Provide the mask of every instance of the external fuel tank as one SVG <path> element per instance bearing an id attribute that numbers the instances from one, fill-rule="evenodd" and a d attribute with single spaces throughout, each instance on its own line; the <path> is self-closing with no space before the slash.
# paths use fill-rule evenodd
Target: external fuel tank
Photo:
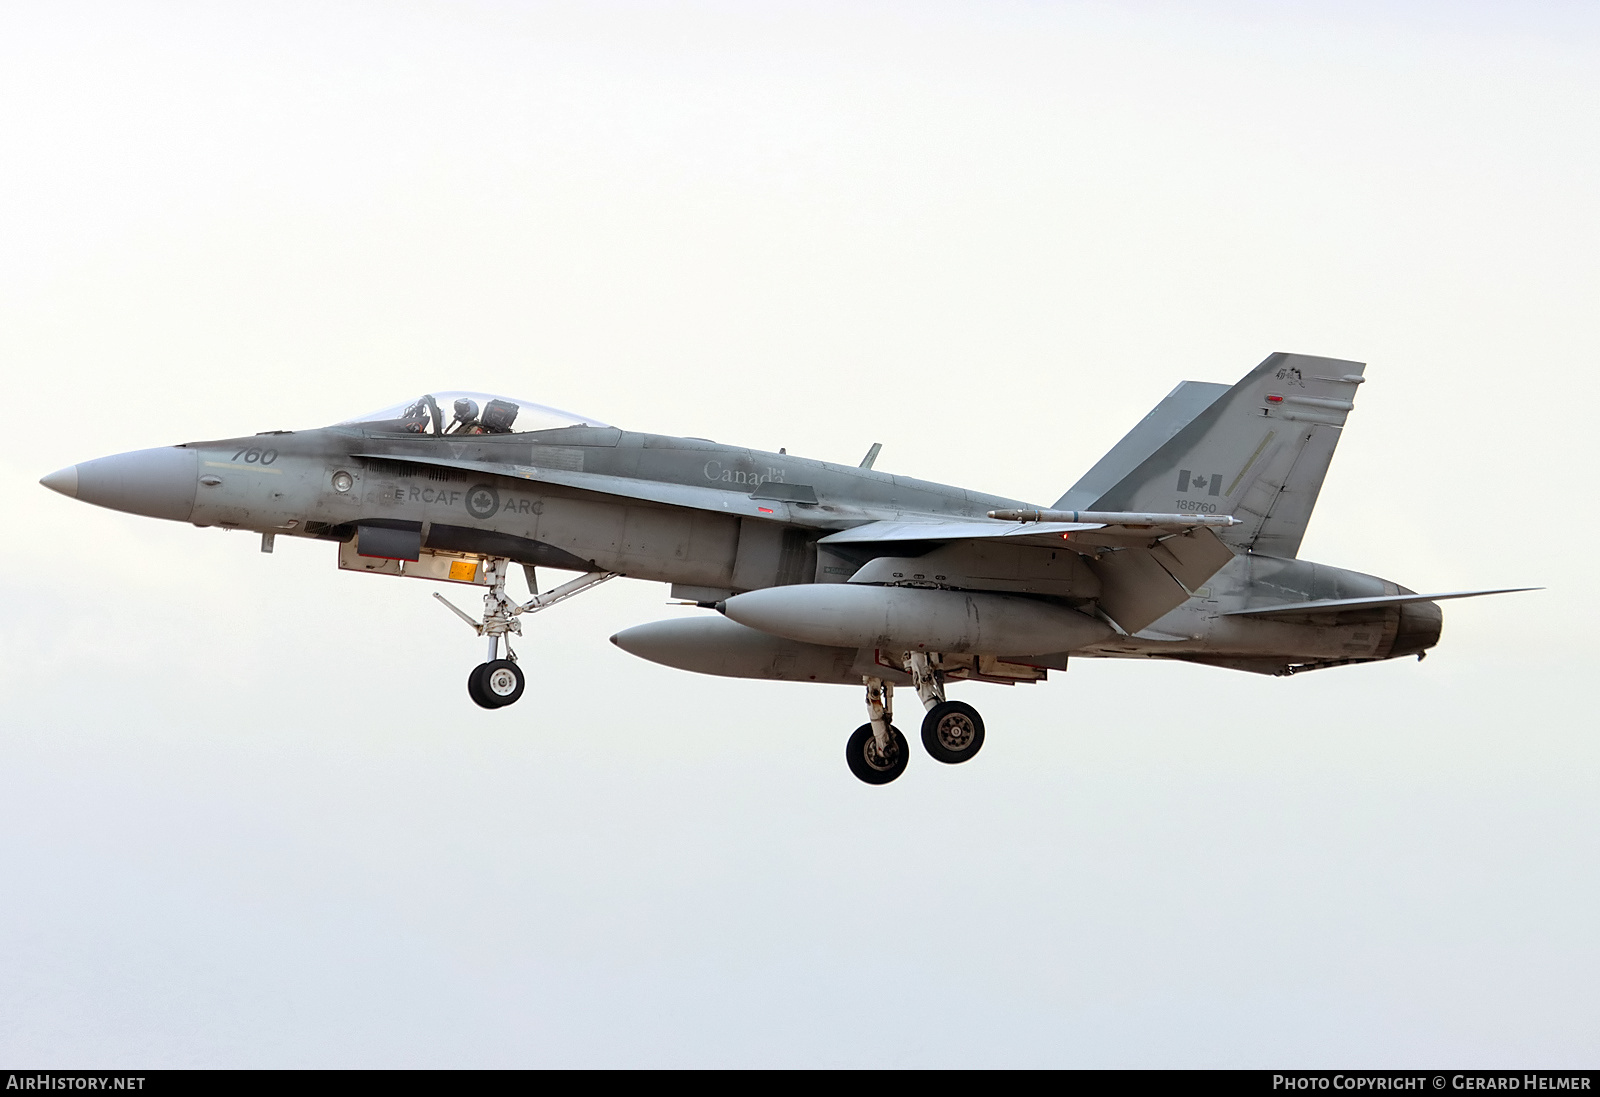
<path id="1" fill-rule="evenodd" d="M 1063 605 L 1008 595 L 844 583 L 773 587 L 736 595 L 717 606 L 730 619 L 749 628 L 798 641 L 821 646 L 1002 655 L 1038 654 L 1068 651 L 1103 640 L 1114 632 L 1106 623 Z"/>

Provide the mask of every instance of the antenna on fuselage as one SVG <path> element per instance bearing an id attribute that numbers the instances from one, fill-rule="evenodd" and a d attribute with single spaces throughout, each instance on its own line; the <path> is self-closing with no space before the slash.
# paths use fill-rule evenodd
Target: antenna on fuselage
<path id="1" fill-rule="evenodd" d="M 872 469 L 877 458 L 882 448 L 882 444 L 875 441 L 858 466 L 863 469 Z"/>

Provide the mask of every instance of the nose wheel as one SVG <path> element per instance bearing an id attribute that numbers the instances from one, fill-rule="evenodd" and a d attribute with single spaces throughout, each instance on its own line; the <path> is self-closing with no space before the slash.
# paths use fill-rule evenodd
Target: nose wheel
<path id="1" fill-rule="evenodd" d="M 468 692 L 472 700 L 483 708 L 492 709 L 509 705 L 520 699 L 525 687 L 525 678 L 517 664 L 507 659 L 498 659 L 478 666 L 468 676 Z"/>
<path id="2" fill-rule="evenodd" d="M 522 635 L 521 616 L 542 610 L 585 591 L 614 577 L 614 573 L 592 571 L 545 594 L 538 593 L 531 566 L 526 569 L 533 599 L 520 604 L 507 596 L 505 588 L 509 560 L 493 557 L 484 562 L 485 585 L 490 587 L 484 596 L 484 610 L 481 622 L 468 615 L 438 593 L 433 595 L 480 636 L 488 639 L 488 661 L 476 667 L 467 678 L 468 694 L 475 703 L 488 710 L 514 704 L 524 693 L 525 679 L 509 643 L 511 634 Z M 500 658 L 502 647 L 506 657 Z"/>

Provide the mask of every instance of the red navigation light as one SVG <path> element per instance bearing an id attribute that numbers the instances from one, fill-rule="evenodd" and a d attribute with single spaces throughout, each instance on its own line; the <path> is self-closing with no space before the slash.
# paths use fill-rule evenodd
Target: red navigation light
<path id="1" fill-rule="evenodd" d="M 758 511 L 762 513 L 769 514 L 775 513 L 772 508 L 760 507 L 758 505 Z"/>
<path id="2" fill-rule="evenodd" d="M 1267 402 L 1276 404 L 1282 402 L 1284 398 L 1279 394 L 1269 394 L 1265 397 Z"/>

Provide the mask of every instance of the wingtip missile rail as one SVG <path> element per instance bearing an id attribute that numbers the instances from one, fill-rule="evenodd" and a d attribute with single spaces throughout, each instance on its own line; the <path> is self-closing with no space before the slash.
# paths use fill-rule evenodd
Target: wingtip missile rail
<path id="1" fill-rule="evenodd" d="M 1229 515 L 1171 514 L 1132 512 L 1112 512 L 1061 510 L 993 510 L 986 513 L 989 518 L 1017 522 L 1052 522 L 1081 523 L 1137 527 L 1146 526 L 1222 527 L 1241 524 L 1242 520 Z"/>

